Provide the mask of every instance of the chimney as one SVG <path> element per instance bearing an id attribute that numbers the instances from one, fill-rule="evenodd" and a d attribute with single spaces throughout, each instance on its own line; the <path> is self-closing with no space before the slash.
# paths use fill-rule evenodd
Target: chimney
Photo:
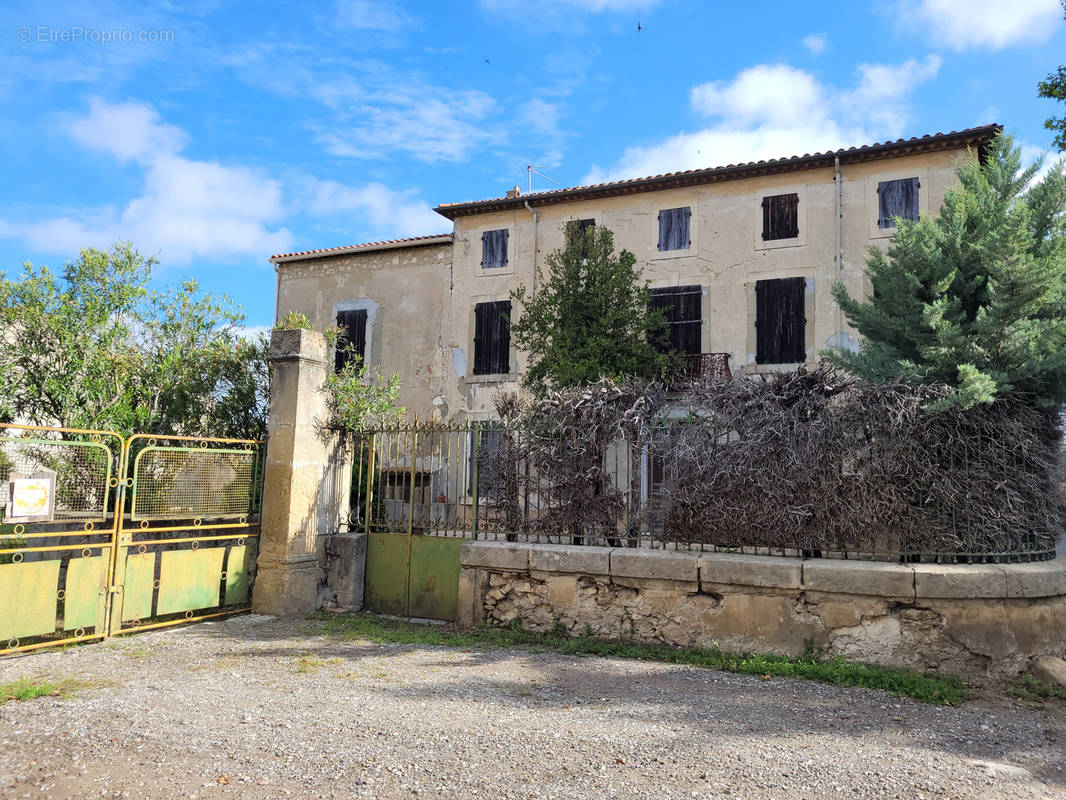
<path id="1" fill-rule="evenodd" d="M 521 191 L 520 187 L 516 185 L 513 189 L 507 191 L 506 196 L 508 199 L 512 199 L 517 198 L 521 196 Z"/>

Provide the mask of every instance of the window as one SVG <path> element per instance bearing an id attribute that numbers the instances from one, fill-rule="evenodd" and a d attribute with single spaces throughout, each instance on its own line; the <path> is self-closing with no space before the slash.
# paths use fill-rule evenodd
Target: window
<path id="1" fill-rule="evenodd" d="M 798 204 L 799 198 L 797 193 L 791 193 L 764 197 L 762 201 L 763 219 L 762 239 L 766 241 L 794 238 L 799 236 L 798 219 Z"/>
<path id="2" fill-rule="evenodd" d="M 663 309 L 667 322 L 667 330 L 661 339 L 653 343 L 660 351 L 667 352 L 675 351 L 686 354 L 697 354 L 701 352 L 702 306 L 702 288 L 696 285 L 650 289 L 649 307 Z"/>
<path id="3" fill-rule="evenodd" d="M 509 352 L 510 337 L 509 332 L 509 318 L 511 311 L 511 301 L 500 301 L 475 304 L 474 342 L 474 355 L 473 374 L 478 375 L 509 373 L 510 369 Z"/>
<path id="4" fill-rule="evenodd" d="M 658 215 L 659 227 L 658 251 L 671 251 L 688 249 L 691 243 L 690 238 L 690 220 L 691 212 L 689 207 L 676 208 L 661 210 Z"/>
<path id="5" fill-rule="evenodd" d="M 357 356 L 365 361 L 366 340 L 368 313 L 366 309 L 338 311 L 336 323 L 340 330 L 335 357 L 335 369 L 338 373 L 352 358 Z"/>
<path id="6" fill-rule="evenodd" d="M 756 363 L 761 364 L 774 364 L 797 363 L 806 361 L 805 328 L 806 323 L 805 314 L 806 279 L 802 278 L 787 278 L 756 281 Z"/>
<path id="7" fill-rule="evenodd" d="M 502 268 L 507 266 L 508 260 L 508 249 L 509 229 L 500 229 L 484 232 L 482 236 L 482 256 L 481 267 L 486 268 Z"/>
<path id="8" fill-rule="evenodd" d="M 895 218 L 898 217 L 909 220 L 917 220 L 919 216 L 918 209 L 918 203 L 920 183 L 918 178 L 907 178 L 896 180 L 878 182 L 878 228 L 896 228 Z"/>

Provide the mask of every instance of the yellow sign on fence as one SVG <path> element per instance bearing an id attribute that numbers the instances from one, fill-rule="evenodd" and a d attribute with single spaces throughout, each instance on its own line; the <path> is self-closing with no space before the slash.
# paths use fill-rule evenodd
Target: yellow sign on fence
<path id="1" fill-rule="evenodd" d="M 31 477 L 15 477 L 10 482 L 10 501 L 4 521 L 9 523 L 16 522 L 44 522 L 53 520 L 55 503 L 55 471 L 43 470 Z"/>

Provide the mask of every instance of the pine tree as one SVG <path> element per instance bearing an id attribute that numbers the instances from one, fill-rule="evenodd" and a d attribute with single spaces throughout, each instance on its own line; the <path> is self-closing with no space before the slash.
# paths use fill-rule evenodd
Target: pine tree
<path id="1" fill-rule="evenodd" d="M 849 321 L 863 337 L 859 353 L 836 351 L 826 358 L 865 379 L 878 381 L 902 377 L 918 382 L 943 382 L 956 387 L 956 393 L 937 406 L 964 408 L 993 401 L 997 395 L 1014 391 L 1029 394 L 1044 406 L 1066 401 L 1066 187 L 1060 163 L 1039 182 L 1033 182 L 1041 164 L 1020 169 L 1020 151 L 1009 137 L 998 135 L 982 159 L 970 159 L 956 170 L 960 185 L 947 191 L 939 216 L 911 221 L 899 219 L 887 254 L 872 247 L 867 256 L 867 272 L 873 284 L 873 297 L 862 303 L 850 296 L 839 282 L 832 290 Z"/>
<path id="2" fill-rule="evenodd" d="M 583 229 L 576 220 L 566 224 L 566 246 L 547 255 L 547 277 L 538 272 L 541 283 L 535 296 L 528 294 L 524 285 L 511 293 L 511 298 L 524 306 L 519 319 L 511 324 L 511 339 L 529 355 L 529 365 L 523 384 L 537 395 L 551 389 L 592 384 L 602 377 L 618 378 L 626 376 L 657 377 L 668 358 L 651 344 L 666 326 L 662 311 L 648 309 L 649 292 L 633 254 L 625 250 L 615 255 L 612 231 L 599 225 Z"/>

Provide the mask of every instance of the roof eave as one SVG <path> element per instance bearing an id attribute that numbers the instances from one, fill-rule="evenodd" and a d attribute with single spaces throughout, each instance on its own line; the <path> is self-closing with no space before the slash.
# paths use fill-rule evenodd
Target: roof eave
<path id="1" fill-rule="evenodd" d="M 326 250 L 312 251 L 273 256 L 268 260 L 275 265 L 300 261 L 314 260 L 331 257 L 396 249 L 412 248 L 451 243 L 453 238 L 451 233 L 432 237 L 427 237 L 414 240 L 391 242 L 387 243 L 354 245 L 349 247 L 334 248 Z"/>
<path id="2" fill-rule="evenodd" d="M 438 206 L 433 210 L 452 221 L 459 217 L 512 209 L 530 202 L 541 206 L 594 198 L 614 196 L 791 172 L 833 165 L 835 159 L 839 157 L 842 164 L 858 163 L 914 153 L 958 149 L 976 144 L 981 150 L 1002 128 L 998 123 L 977 128 L 933 136 L 776 160 L 747 163 L 617 182 L 612 184 L 577 187 L 511 198 L 499 198 Z"/>

